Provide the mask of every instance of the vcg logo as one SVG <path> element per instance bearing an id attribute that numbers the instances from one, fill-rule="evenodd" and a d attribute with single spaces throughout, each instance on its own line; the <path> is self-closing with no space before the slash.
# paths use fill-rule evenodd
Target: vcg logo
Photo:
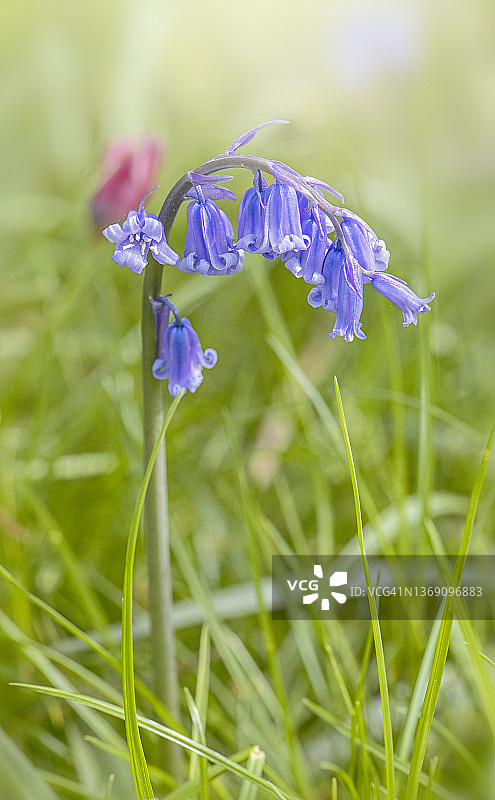
<path id="1" fill-rule="evenodd" d="M 304 605 L 309 605 L 314 603 L 320 599 L 320 581 L 323 580 L 323 571 L 321 565 L 315 564 L 313 567 L 314 579 L 295 579 L 293 580 L 287 579 L 287 583 L 291 592 L 294 592 L 297 588 L 302 592 L 310 592 L 302 595 L 302 601 Z M 333 572 L 329 579 L 328 585 L 331 587 L 341 587 L 347 584 L 347 572 Z M 330 595 L 338 604 L 344 604 L 347 599 L 346 595 L 342 592 L 336 591 L 331 591 Z M 330 607 L 330 601 L 328 597 L 322 597 L 320 601 L 321 610 L 328 611 Z"/>

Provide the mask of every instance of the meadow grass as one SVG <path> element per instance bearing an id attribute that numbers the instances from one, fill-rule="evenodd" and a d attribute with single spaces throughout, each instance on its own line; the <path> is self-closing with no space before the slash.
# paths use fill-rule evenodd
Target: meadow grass
<path id="1" fill-rule="evenodd" d="M 101 367 L 101 351 L 91 364 L 92 337 L 70 339 L 56 316 L 43 318 L 44 340 L 54 344 L 40 377 L 53 399 L 42 408 L 47 424 L 31 418 L 32 434 L 10 428 L 18 456 L 15 515 L 8 519 L 2 555 L 4 710 L 2 751 L 6 797 L 133 797 L 131 770 L 137 775 L 138 797 L 330 797 L 476 797 L 488 787 L 494 701 L 491 666 L 477 654 L 491 655 L 492 638 L 489 624 L 454 621 L 447 608 L 441 621 L 381 622 L 373 609 L 374 623 L 272 621 L 265 586 L 272 553 L 323 553 L 366 546 L 369 552 L 465 552 L 474 526 L 477 552 L 487 552 L 486 523 L 491 492 L 481 493 L 488 451 L 476 479 L 475 459 L 483 454 L 480 434 L 420 392 L 411 391 L 414 350 L 418 345 L 416 381 L 432 381 L 431 355 L 405 330 L 405 344 L 396 341 L 386 311 L 374 323 L 374 335 L 386 344 L 386 364 L 395 381 L 385 399 L 370 376 L 366 356 L 356 350 L 356 363 L 338 343 L 342 367 L 320 331 L 310 332 L 309 355 L 294 340 L 278 283 L 289 287 L 279 265 L 266 267 L 253 261 L 246 266 L 242 299 L 247 329 L 254 315 L 265 322 L 264 332 L 255 329 L 238 354 L 232 346 L 225 354 L 230 375 L 219 372 L 220 394 L 209 375 L 198 393 L 181 401 L 168 433 L 172 536 L 177 612 L 190 597 L 189 622 L 177 631 L 179 665 L 184 696 L 182 725 L 176 726 L 146 686 L 149 671 L 143 547 L 138 545 L 134 582 L 134 649 L 139 717 L 133 715 L 129 556 L 125 558 L 127 531 L 139 493 L 138 380 L 138 331 L 115 331 L 119 365 Z M 423 486 L 435 450 L 431 442 L 439 425 L 463 436 L 464 464 L 471 458 L 472 500 L 440 483 Z M 211 336 L 214 330 L 204 305 L 238 301 L 234 283 L 211 297 L 209 282 L 194 280 L 177 291 L 202 314 Z M 159 758 L 156 737 L 178 740 L 190 755 L 184 782 L 176 784 Z M 80 293 L 96 292 L 80 282 L 63 310 L 74 326 L 88 325 Z M 121 694 L 118 625 L 122 584 L 124 588 L 124 701 Z M 34 337 L 27 358 L 34 366 L 40 356 L 39 337 Z M 329 369 L 337 370 L 342 393 L 332 397 Z M 222 600 L 222 591 L 237 586 L 236 606 Z M 113 328 L 125 327 L 123 319 L 112 313 L 104 321 Z M 94 274 L 106 253 L 94 242 Z M 356 524 L 352 487 L 362 494 Z M 127 303 L 131 291 L 111 269 Z M 110 719 L 122 717 L 127 707 L 128 732 Z M 22 394 L 22 386 L 10 384 L 11 403 Z M 107 272 L 100 282 L 112 294 L 115 290 Z M 83 382 L 78 372 L 83 359 L 89 360 Z M 355 368 L 364 377 L 347 387 Z M 103 333 L 98 350 L 111 352 Z M 57 417 L 65 436 L 54 437 Z M 351 436 L 355 462 L 347 463 Z M 417 487 L 411 465 L 419 459 Z M 433 717 L 443 675 L 438 714 Z M 443 672 L 452 634 L 451 656 Z M 474 514 L 481 497 L 478 526 Z"/>
<path id="2" fill-rule="evenodd" d="M 39 75 L 47 133 L 32 137 L 38 117 L 8 116 L 6 131 L 13 171 L 3 219 L 12 236 L 5 244 L 6 273 L 2 288 L 0 474 L 0 796 L 2 800 L 129 800 L 133 798 L 330 800 L 484 800 L 493 795 L 494 680 L 495 646 L 493 620 L 457 619 L 448 603 L 437 621 L 386 621 L 372 606 L 371 621 L 273 620 L 270 613 L 270 562 L 273 554 L 447 554 L 457 557 L 455 579 L 459 579 L 466 553 L 493 553 L 493 463 L 488 461 L 493 414 L 492 220 L 485 211 L 493 189 L 482 168 L 474 176 L 428 161 L 416 187 L 406 163 L 411 153 L 373 138 L 358 118 L 303 114 L 274 155 L 338 185 L 389 244 L 394 270 L 416 288 L 437 291 L 431 310 L 416 327 L 402 329 L 400 313 L 377 295 L 366 295 L 362 322 L 369 339 L 350 344 L 325 338 L 333 323 L 326 312 L 307 306 L 307 288 L 281 265 L 248 256 L 241 274 L 212 281 L 165 268 L 164 287 L 220 359 L 196 393 L 181 399 L 167 431 L 170 516 L 181 719 L 176 719 L 153 692 L 145 550 L 136 512 L 143 494 L 139 324 L 141 280 L 111 263 L 108 243 L 90 227 L 89 202 L 105 132 L 97 99 L 108 56 L 84 57 L 87 98 L 75 91 L 78 73 L 56 68 L 57 58 L 74 67 L 68 52 L 49 49 L 54 58 Z M 216 121 L 187 108 L 188 64 L 164 95 L 171 111 L 143 117 L 170 137 L 162 187 L 222 148 L 257 119 Z M 65 115 L 80 105 L 88 127 L 64 150 Z M 110 8 L 67 21 L 75 45 L 85 43 L 94 20 Z M 170 776 L 160 743 L 166 741 L 184 753 L 183 779 Z M 182 249 L 186 226 L 181 213 L 172 234 L 172 245 Z M 13 43 L 25 34 L 14 8 L 10 22 Z M 229 80 L 227 74 L 216 101 L 224 114 Z M 468 85 L 490 98 L 490 86 L 472 79 Z M 8 97 L 23 96 L 22 70 Z M 462 75 L 482 74 L 474 59 Z M 470 237 L 457 235 L 461 213 Z M 480 2 L 468 17 L 483 20 Z M 169 46 L 182 58 L 179 39 Z M 26 54 L 30 81 L 36 70 Z M 270 116 L 288 116 L 279 106 Z M 247 184 L 236 177 L 239 194 Z M 144 109 L 151 99 L 138 95 Z"/>

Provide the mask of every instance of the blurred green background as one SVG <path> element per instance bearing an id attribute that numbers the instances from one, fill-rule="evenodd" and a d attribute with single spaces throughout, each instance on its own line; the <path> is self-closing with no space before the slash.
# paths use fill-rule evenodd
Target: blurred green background
<path id="1" fill-rule="evenodd" d="M 276 530 L 297 549 L 325 553 L 342 547 L 356 532 L 347 467 L 300 384 L 280 360 L 274 340 L 282 344 L 335 415 L 333 375 L 338 374 L 357 462 L 372 496 L 364 520 L 404 505 L 406 496 L 443 507 L 439 526 L 447 551 L 456 552 L 466 504 L 494 415 L 495 5 L 488 0 L 346 2 L 315 0 L 307 6 L 286 0 L 94 2 L 19 2 L 3 8 L 0 29 L 2 120 L 0 136 L 0 225 L 4 228 L 1 302 L 0 557 L 23 584 L 87 630 L 119 623 L 124 547 L 141 471 L 139 320 L 141 279 L 111 263 L 109 244 L 93 229 L 88 202 L 98 183 L 98 164 L 105 145 L 115 137 L 149 130 L 161 136 L 167 149 L 159 188 L 147 204 L 156 213 L 168 188 L 187 170 L 225 149 L 240 133 L 267 119 L 289 119 L 292 125 L 263 131 L 245 150 L 285 161 L 301 173 L 319 177 L 343 191 L 347 205 L 366 219 L 391 250 L 390 269 L 423 297 L 435 290 L 431 314 L 404 330 L 400 312 L 375 293 L 367 292 L 363 317 L 366 342 L 328 341 L 334 316 L 306 304 L 307 288 L 278 262 L 246 257 L 243 273 L 214 281 L 166 267 L 164 286 L 198 331 L 203 346 L 216 348 L 219 360 L 196 394 L 182 401 L 169 440 L 171 514 L 178 541 L 185 541 L 202 585 L 209 591 L 250 581 L 232 454 L 224 422 L 226 412 L 234 425 L 260 525 L 265 572 L 279 542 L 268 535 Z M 77 780 L 105 773 L 93 750 L 81 740 L 73 713 L 62 703 L 45 704 L 6 685 L 13 680 L 42 681 L 21 638 L 52 645 L 62 633 L 6 583 L 0 586 L 2 603 L 0 725 L 37 767 L 74 779 L 69 751 L 78 755 Z M 251 722 L 239 689 L 216 693 L 211 736 L 221 749 L 260 742 L 288 780 L 288 766 L 268 735 Z M 445 725 L 462 729 L 461 743 L 473 751 L 489 749 L 489 738 L 479 725 L 479 699 L 463 680 L 462 657 L 445 676 L 452 702 L 441 697 Z M 396 703 L 406 704 L 425 642 L 420 637 L 404 652 L 405 631 L 390 628 L 388 653 Z M 476 552 L 493 551 L 493 466 L 476 529 Z M 181 632 L 181 683 L 194 686 L 198 625 Z M 264 654 L 255 617 L 233 622 L 235 633 L 264 670 Z M 404 549 L 421 550 L 427 545 L 420 523 L 409 520 L 397 533 Z M 189 599 L 194 581 L 175 552 L 176 598 Z M 451 783 L 463 781 L 456 759 L 434 742 Z M 296 668 L 286 667 L 295 704 L 310 690 Z M 326 746 L 308 725 L 308 758 L 314 770 Z M 349 631 L 349 647 L 358 660 L 367 631 L 358 625 Z M 147 604 L 143 549 L 135 582 L 138 601 Z M 176 250 L 184 247 L 185 223 L 182 212 L 170 238 Z M 147 654 L 143 639 L 137 666 L 146 678 Z M 238 197 L 248 185 L 247 176 L 234 179 Z M 330 761 L 345 760 L 340 739 Z M 81 654 L 90 669 L 99 670 L 95 657 Z M 292 659 L 289 638 L 281 663 Z M 219 662 L 217 679 L 230 685 Z M 376 737 L 377 708 L 369 716 Z M 103 676 L 118 688 L 118 678 Z"/>

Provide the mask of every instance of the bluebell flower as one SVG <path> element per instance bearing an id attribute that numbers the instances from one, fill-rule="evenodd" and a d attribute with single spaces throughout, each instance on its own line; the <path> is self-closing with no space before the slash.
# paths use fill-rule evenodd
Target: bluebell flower
<path id="1" fill-rule="evenodd" d="M 434 292 L 430 294 L 428 298 L 424 299 L 419 298 L 408 286 L 406 282 L 401 279 L 389 274 L 385 274 L 381 272 L 374 275 L 371 279 L 371 286 L 402 310 L 404 321 L 402 326 L 417 325 L 417 313 L 425 313 L 430 310 L 428 303 L 432 301 L 435 296 Z"/>
<path id="2" fill-rule="evenodd" d="M 362 330 L 360 319 L 363 306 L 362 279 L 362 274 L 352 254 L 346 255 L 339 240 L 335 239 L 329 248 L 322 267 L 320 283 L 309 292 L 308 299 L 309 304 L 314 307 L 322 307 L 337 314 L 335 324 L 331 333 L 327 334 L 331 338 L 342 336 L 348 341 L 352 341 L 355 336 L 361 339 L 367 338 Z M 353 283 L 349 279 L 349 275 L 353 275 Z"/>
<path id="3" fill-rule="evenodd" d="M 151 300 L 155 317 L 157 332 L 157 355 L 152 368 L 154 377 L 158 379 L 169 379 L 168 389 L 173 398 L 182 390 L 196 391 L 203 379 L 202 367 L 210 368 L 214 366 L 217 360 L 217 354 L 215 350 L 211 349 L 202 350 L 198 335 L 187 318 L 179 316 L 172 304 L 165 298 L 156 298 Z M 171 306 L 175 317 L 172 322 L 168 324 Z"/>
<path id="4" fill-rule="evenodd" d="M 215 196 L 219 196 L 220 191 L 224 197 L 227 190 L 214 186 L 202 188 L 199 184 L 193 188 L 196 196 L 189 204 L 187 208 L 187 230 L 184 257 L 177 265 L 183 272 L 198 273 L 205 275 L 226 275 L 235 273 L 241 270 L 244 254 L 241 248 L 234 244 L 234 235 L 232 226 L 228 217 L 216 204 L 213 200 L 206 196 L 209 188 L 211 193 L 215 192 Z"/>
<path id="5" fill-rule="evenodd" d="M 364 281 L 368 283 L 371 277 L 365 274 L 387 269 L 390 255 L 383 241 L 378 239 L 375 233 L 363 220 L 353 213 L 342 209 L 345 213 L 342 220 L 341 226 L 344 237 L 349 248 L 362 270 L 365 270 Z"/>
<path id="6" fill-rule="evenodd" d="M 265 237 L 265 218 L 268 195 L 268 183 L 259 170 L 254 177 L 253 186 L 246 191 L 242 197 L 239 209 L 237 231 L 237 246 L 253 254 L 260 253 Z M 275 253 L 266 253 L 265 257 L 271 260 L 277 257 Z"/>
<path id="7" fill-rule="evenodd" d="M 245 193 L 239 210 L 237 246 L 254 253 L 260 253 L 270 260 L 289 251 L 306 249 L 310 243 L 310 237 L 302 232 L 298 195 L 293 187 L 278 181 L 274 184 L 267 185 L 265 180 L 258 174 L 255 178 L 254 186 Z"/>
<path id="8" fill-rule="evenodd" d="M 322 274 L 323 263 L 329 247 L 327 232 L 333 230 L 333 226 L 327 216 L 316 206 L 310 207 L 307 199 L 301 195 L 298 201 L 301 212 L 301 226 L 303 234 L 309 236 L 310 242 L 308 249 L 290 251 L 281 255 L 286 267 L 297 277 L 302 277 L 308 283 L 318 284 L 324 281 Z"/>
<path id="9" fill-rule="evenodd" d="M 366 339 L 360 320 L 363 307 L 362 285 L 361 292 L 357 291 L 353 286 L 350 286 L 346 278 L 344 269 L 342 269 L 339 278 L 337 298 L 337 315 L 333 330 L 326 335 L 331 339 L 337 336 L 343 336 L 347 342 L 353 341 L 355 335 L 358 339 Z"/>
<path id="10" fill-rule="evenodd" d="M 335 313 L 337 309 L 338 290 L 339 286 L 340 274 L 343 268 L 344 258 L 344 254 L 339 240 L 336 238 L 328 249 L 323 263 L 318 281 L 315 281 L 318 285 L 309 292 L 308 298 L 308 302 L 313 308 L 321 307 Z"/>
<path id="11" fill-rule="evenodd" d="M 147 265 L 147 259 L 148 251 L 151 251 L 156 261 L 162 264 L 177 264 L 179 257 L 169 246 L 166 240 L 162 222 L 155 215 L 147 213 L 144 208 L 144 201 L 148 195 L 141 202 L 138 209 L 130 211 L 122 227 L 116 222 L 103 230 L 103 235 L 110 241 L 117 244 L 112 259 L 117 265 L 129 267 L 135 273 L 141 273 Z"/>

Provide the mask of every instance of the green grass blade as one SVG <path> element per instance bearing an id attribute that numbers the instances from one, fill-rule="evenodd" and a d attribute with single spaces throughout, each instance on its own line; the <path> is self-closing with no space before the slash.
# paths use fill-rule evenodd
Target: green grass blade
<path id="1" fill-rule="evenodd" d="M 255 522 L 252 511 L 253 505 L 249 493 L 248 481 L 240 455 L 234 427 L 231 417 L 224 413 L 224 418 L 234 460 L 235 470 L 237 476 L 239 495 L 247 541 L 247 547 L 258 604 L 260 625 L 263 635 L 267 661 L 274 688 L 282 714 L 285 735 L 290 751 L 291 760 L 299 791 L 307 797 L 311 797 L 312 789 L 307 769 L 303 759 L 297 736 L 293 710 L 289 701 L 277 648 L 275 635 L 270 616 L 267 610 L 261 587 L 262 577 L 261 557 Z"/>
<path id="2" fill-rule="evenodd" d="M 433 663 L 435 650 L 441 623 L 441 618 L 434 620 L 428 639 L 428 640 L 417 676 L 412 694 L 411 699 L 408 705 L 406 717 L 398 747 L 397 753 L 399 758 L 404 759 L 408 758 L 414 743 L 414 736 L 418 719 L 420 715 L 422 703 L 426 690 Z"/>
<path id="3" fill-rule="evenodd" d="M 370 572 L 365 549 L 359 493 L 357 478 L 339 385 L 336 376 L 334 382 L 339 412 L 346 448 L 349 463 L 355 506 L 358 535 L 366 583 L 368 591 L 371 619 L 377 662 L 378 675 L 382 707 L 384 735 L 384 742 L 386 761 L 386 779 L 387 795 L 389 800 L 395 800 L 394 752 L 393 745 L 393 736 L 388 687 L 384 652 L 380 626 L 375 598 L 370 591 L 372 587 Z"/>
<path id="4" fill-rule="evenodd" d="M 449 646 L 454 616 L 454 606 L 447 597 L 441 624 L 431 673 L 418 725 L 411 761 L 411 765 L 405 793 L 404 800 L 416 800 L 419 786 L 419 777 L 422 770 L 429 734 L 438 697 Z M 486 472 L 495 433 L 495 427 L 489 437 L 476 478 L 471 497 L 467 516 L 458 554 L 453 571 L 452 583 L 456 588 L 460 585 L 473 527 Z"/>
<path id="5" fill-rule="evenodd" d="M 231 773 L 241 778 L 247 779 L 257 784 L 258 786 L 281 800 L 300 800 L 297 796 L 286 790 L 281 789 L 270 781 L 259 777 L 251 773 L 244 767 L 214 750 L 194 740 L 179 732 L 141 715 L 137 715 L 137 720 L 140 728 L 181 746 L 185 749 L 211 761 L 223 767 Z M 83 695 L 56 689 L 50 687 L 16 682 L 9 685 L 31 690 L 45 696 L 56 697 L 70 701 L 78 702 L 118 719 L 124 719 L 124 709 L 113 704 Z"/>
<path id="6" fill-rule="evenodd" d="M 195 698 L 193 703 L 186 690 L 186 699 L 188 703 L 190 713 L 194 723 L 196 714 L 199 720 L 199 725 L 194 725 L 194 729 L 199 735 L 192 737 L 206 745 L 205 733 L 208 703 L 210 656 L 211 650 L 209 628 L 206 624 L 202 629 L 201 633 L 199 649 L 197 674 Z M 190 758 L 189 771 L 189 780 L 194 780 L 201 769 L 202 761 L 193 753 Z M 203 739 L 199 736 L 202 731 Z"/>
<path id="7" fill-rule="evenodd" d="M 476 685 L 481 701 L 481 706 L 495 740 L 495 689 L 480 653 L 481 648 L 479 639 L 472 622 L 465 613 L 459 613 L 456 608 L 459 626 L 470 656 L 473 680 Z M 425 527 L 429 536 L 432 548 L 437 556 L 445 557 L 445 551 L 442 545 L 439 532 L 432 520 L 425 520 Z M 453 597 L 454 608 L 460 599 Z"/>
<path id="8" fill-rule="evenodd" d="M 193 725 L 193 733 L 192 738 L 206 746 L 206 737 L 204 728 L 199 711 L 189 691 L 186 686 L 184 691 L 189 711 Z M 199 771 L 200 783 L 199 800 L 208 800 L 209 793 L 208 784 L 208 766 L 205 758 L 199 758 Z M 195 777 L 190 771 L 190 778 Z"/>
<path id="9" fill-rule="evenodd" d="M 308 699 L 304 699 L 303 704 L 317 716 L 332 727 L 336 731 L 346 738 L 350 740 L 353 734 L 351 727 L 347 725 L 330 712 Z M 364 747 L 369 754 L 384 764 L 386 761 L 386 754 L 383 746 L 367 737 L 365 738 L 364 742 L 358 737 L 357 742 L 360 747 Z M 437 796 L 443 800 L 459 800 L 459 797 L 435 781 L 434 790 Z M 402 761 L 396 757 L 394 763 L 396 770 L 406 776 L 408 776 L 410 767 L 408 761 Z M 428 775 L 422 772 L 420 776 L 420 782 L 422 786 L 428 786 L 430 780 Z M 400 800 L 404 800 L 401 794 Z"/>
<path id="10" fill-rule="evenodd" d="M 77 626 L 47 603 L 26 589 L 4 566 L 0 563 L 0 575 L 20 592 L 31 603 L 45 613 L 72 636 L 80 641 L 99 656 L 115 670 L 120 674 L 122 670 L 122 662 L 96 640 Z M 140 681 L 136 679 L 135 684 L 139 693 L 151 706 L 158 715 L 168 723 L 176 725 L 182 730 L 153 692 Z"/>
<path id="11" fill-rule="evenodd" d="M 122 679 L 126 734 L 136 791 L 139 800 L 153 800 L 154 794 L 140 737 L 137 715 L 133 658 L 132 613 L 133 569 L 140 521 L 147 490 L 159 448 L 183 394 L 181 392 L 172 402 L 167 413 L 161 430 L 150 457 L 140 489 L 129 532 L 125 561 L 123 589 L 122 636 Z"/>
<path id="12" fill-rule="evenodd" d="M 333 772 L 345 787 L 352 800 L 362 800 L 359 795 L 353 781 L 347 773 L 343 769 L 332 763 L 327 761 L 320 763 L 321 768 Z"/>
<path id="13" fill-rule="evenodd" d="M 0 797 L 5 798 L 16 798 L 16 800 L 31 800 L 35 798 L 41 800 L 56 800 L 56 796 L 38 771 L 20 749 L 16 743 L 0 727 Z"/>
<path id="14" fill-rule="evenodd" d="M 257 745 L 251 749 L 247 765 L 247 770 L 252 774 L 261 777 L 263 770 L 265 759 L 265 754 Z M 238 800 L 256 800 L 258 793 L 258 786 L 250 781 L 243 781 L 239 794 Z"/>

